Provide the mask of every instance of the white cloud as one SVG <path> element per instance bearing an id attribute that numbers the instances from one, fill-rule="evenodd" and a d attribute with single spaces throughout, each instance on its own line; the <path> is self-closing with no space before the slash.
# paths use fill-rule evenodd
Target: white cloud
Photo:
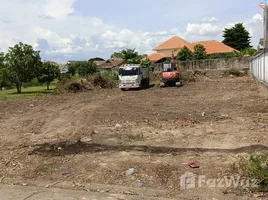
<path id="1" fill-rule="evenodd" d="M 209 18 L 203 18 L 202 22 L 203 21 L 204 22 L 208 22 L 213 23 L 211 22 L 216 22 L 219 20 L 215 17 L 211 17 Z"/>
<path id="2" fill-rule="evenodd" d="M 42 0 L 44 3 L 44 5 L 41 10 L 41 16 L 45 16 L 57 19 L 63 19 L 68 15 L 74 12 L 74 8 L 72 7 L 73 3 L 77 0 Z"/>
<path id="3" fill-rule="evenodd" d="M 263 21 L 263 16 L 259 14 L 257 14 L 253 16 L 253 20 L 256 21 Z"/>
<path id="4" fill-rule="evenodd" d="M 92 22 L 94 26 L 99 26 L 103 24 L 102 20 L 100 18 L 94 17 L 93 19 L 92 17 Z"/>
<path id="5" fill-rule="evenodd" d="M 193 24 L 189 23 L 186 28 L 186 30 L 188 34 L 204 36 L 207 35 L 213 35 L 217 34 L 222 31 L 222 28 L 218 25 L 213 25 L 209 23 Z"/>
<path id="6" fill-rule="evenodd" d="M 179 28 L 172 28 L 168 30 L 162 30 L 154 32 L 149 32 L 135 31 L 128 29 L 120 28 L 107 24 L 98 17 L 94 16 L 90 17 L 84 17 L 77 15 L 72 4 L 77 0 L 41 0 L 43 1 L 31 0 L 24 1 L 18 0 L 1 0 L 0 15 L 0 49 L 5 51 L 11 46 L 21 41 L 32 45 L 36 48 L 42 49 L 42 54 L 48 58 L 59 58 L 63 59 L 68 56 L 74 56 L 78 58 L 88 59 L 92 52 L 98 53 L 102 56 L 108 57 L 113 51 L 124 48 L 135 48 L 141 53 L 151 53 L 154 47 L 173 36 L 177 35 L 191 42 L 203 40 L 214 39 L 221 41 L 222 29 L 232 27 L 236 22 L 232 22 L 225 24 L 221 24 L 216 17 L 204 18 L 202 23 L 188 23 L 186 27 Z M 244 21 L 245 26 L 249 30 L 253 37 L 253 45 L 257 45 L 257 42 L 263 33 L 262 28 L 262 15 L 256 14 L 250 19 Z M 44 39 L 43 43 L 40 43 L 39 39 Z M 9 10 L 13 11 L 11 16 Z"/>

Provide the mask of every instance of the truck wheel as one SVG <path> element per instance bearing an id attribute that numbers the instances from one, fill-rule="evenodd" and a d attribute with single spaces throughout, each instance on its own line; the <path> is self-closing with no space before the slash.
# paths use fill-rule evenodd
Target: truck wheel
<path id="1" fill-rule="evenodd" d="M 160 85 L 160 87 L 165 87 L 165 83 L 161 82 Z"/>
<path id="2" fill-rule="evenodd" d="M 181 82 L 177 82 L 175 83 L 176 87 L 180 87 L 182 85 Z"/>
<path id="3" fill-rule="evenodd" d="M 121 91 L 125 91 L 125 88 L 121 88 Z"/>

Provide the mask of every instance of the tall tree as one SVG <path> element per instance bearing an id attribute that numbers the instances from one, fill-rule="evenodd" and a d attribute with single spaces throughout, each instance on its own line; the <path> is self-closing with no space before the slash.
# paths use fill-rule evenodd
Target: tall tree
<path id="1" fill-rule="evenodd" d="M 184 46 L 179 52 L 177 56 L 176 55 L 176 60 L 183 61 L 192 60 L 193 58 L 193 54 L 192 52 L 188 47 Z"/>
<path id="2" fill-rule="evenodd" d="M 9 81 L 7 75 L 7 70 L 5 62 L 5 56 L 3 52 L 0 52 L 0 90 L 2 87 L 6 87 L 7 86 Z"/>
<path id="3" fill-rule="evenodd" d="M 193 55 L 195 60 L 199 60 L 206 59 L 207 56 L 205 47 L 203 45 L 199 44 L 198 44 L 194 46 L 194 51 Z"/>
<path id="4" fill-rule="evenodd" d="M 148 58 L 143 60 L 142 59 L 141 64 L 142 66 L 148 68 L 152 66 L 152 64 L 151 60 L 148 59 Z"/>
<path id="5" fill-rule="evenodd" d="M 121 51 L 119 52 L 114 52 L 111 56 L 110 58 L 123 58 L 123 55 Z"/>
<path id="6" fill-rule="evenodd" d="M 120 52 L 123 54 L 123 59 L 126 61 L 133 59 L 138 59 L 140 58 L 141 60 L 142 56 L 139 56 L 138 51 L 137 53 L 135 49 L 125 49 Z"/>
<path id="7" fill-rule="evenodd" d="M 54 63 L 52 63 L 48 61 L 49 62 L 44 62 L 40 71 L 40 74 L 38 78 L 39 82 L 44 83 L 46 83 L 47 87 L 47 90 L 49 90 L 49 87 L 52 81 L 53 81 L 57 78 L 59 78 L 60 74 L 60 70 L 58 65 Z"/>
<path id="8" fill-rule="evenodd" d="M 21 93 L 22 84 L 27 82 L 37 77 L 41 69 L 42 64 L 39 51 L 34 51 L 33 47 L 31 46 L 20 42 L 20 43 L 15 45 L 14 47 L 10 47 L 6 56 L 8 75 L 11 81 L 15 84 L 17 89 L 17 93 Z"/>
<path id="9" fill-rule="evenodd" d="M 111 58 L 121 58 L 128 63 L 136 64 L 140 64 L 142 57 L 142 56 L 138 54 L 138 52 L 134 49 L 123 49 L 122 51 L 113 53 L 111 56 Z"/>
<path id="10" fill-rule="evenodd" d="M 246 48 L 250 48 L 253 47 L 249 44 L 251 43 L 251 38 L 249 33 L 245 28 L 243 24 L 244 23 L 236 23 L 232 28 L 228 29 L 226 28 L 223 33 L 224 40 L 222 42 L 227 45 L 237 50 L 242 51 L 246 49 Z"/>

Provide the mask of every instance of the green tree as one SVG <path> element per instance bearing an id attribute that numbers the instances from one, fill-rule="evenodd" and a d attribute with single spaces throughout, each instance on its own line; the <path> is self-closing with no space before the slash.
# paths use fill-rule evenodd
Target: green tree
<path id="1" fill-rule="evenodd" d="M 193 58 L 193 54 L 192 52 L 188 47 L 184 46 L 179 52 L 177 56 L 176 55 L 176 60 L 183 61 L 192 60 Z"/>
<path id="2" fill-rule="evenodd" d="M 119 52 L 114 52 L 111 56 L 110 58 L 123 58 L 123 55 L 121 51 Z"/>
<path id="3" fill-rule="evenodd" d="M 104 59 L 99 57 L 97 57 L 89 59 L 89 62 L 100 61 L 106 61 Z"/>
<path id="4" fill-rule="evenodd" d="M 37 77 L 41 69 L 42 64 L 39 51 L 34 51 L 32 46 L 25 44 L 21 43 L 15 45 L 14 47 L 10 47 L 7 54 L 6 55 L 6 62 L 7 66 L 8 76 L 12 82 L 16 85 L 17 91 L 17 93 L 21 93 L 21 88 L 23 83 L 26 83 L 32 79 Z"/>
<path id="5" fill-rule="evenodd" d="M 121 51 L 122 55 L 123 55 L 123 59 L 127 62 L 131 61 L 140 63 L 140 62 L 142 58 L 135 49 L 125 49 Z"/>
<path id="6" fill-rule="evenodd" d="M 152 64 L 151 59 L 150 61 L 147 57 L 147 59 L 141 61 L 141 65 L 144 67 L 148 68 L 152 66 Z"/>
<path id="7" fill-rule="evenodd" d="M 207 56 L 205 47 L 203 45 L 199 44 L 198 44 L 194 46 L 194 51 L 193 56 L 195 60 L 199 60 L 206 59 Z"/>
<path id="8" fill-rule="evenodd" d="M 40 74 L 38 78 L 38 81 L 42 83 L 46 83 L 47 87 L 47 90 L 49 90 L 49 87 L 52 81 L 56 80 L 55 79 L 60 77 L 60 70 L 58 65 L 54 63 L 48 62 L 44 62 L 42 66 L 42 69 L 40 70 Z"/>
<path id="9" fill-rule="evenodd" d="M 140 63 L 142 59 L 142 55 L 139 55 L 137 51 L 134 49 L 123 49 L 122 51 L 113 53 L 111 56 L 111 58 L 121 58 L 127 63 L 136 64 L 140 64 Z"/>
<path id="10" fill-rule="evenodd" d="M 253 46 L 250 45 L 251 41 L 251 38 L 249 33 L 245 28 L 243 24 L 244 23 L 236 23 L 233 28 L 227 29 L 227 27 L 224 31 L 223 35 L 224 39 L 222 42 L 227 45 L 237 50 L 242 51 Z"/>
<path id="11" fill-rule="evenodd" d="M 76 62 L 70 65 L 68 68 L 69 73 L 72 75 L 78 74 L 80 76 L 85 76 L 93 74 L 97 72 L 97 66 L 94 62 L 84 61 L 79 61 L 81 62 Z"/>
<path id="12" fill-rule="evenodd" d="M 5 56 L 3 52 L 0 52 L 0 90 L 3 87 L 9 86 L 10 85 L 10 81 L 8 79 L 7 72 L 7 68 L 5 62 Z"/>

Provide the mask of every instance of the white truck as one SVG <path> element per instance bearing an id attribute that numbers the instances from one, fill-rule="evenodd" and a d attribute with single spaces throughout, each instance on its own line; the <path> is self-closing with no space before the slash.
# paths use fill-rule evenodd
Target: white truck
<path id="1" fill-rule="evenodd" d="M 141 65 L 133 64 L 126 64 L 128 65 L 124 65 L 119 68 L 119 87 L 122 90 L 134 88 L 140 89 L 144 88 L 149 87 L 150 83 L 149 82 L 149 71 L 148 67 L 142 67 Z"/>

